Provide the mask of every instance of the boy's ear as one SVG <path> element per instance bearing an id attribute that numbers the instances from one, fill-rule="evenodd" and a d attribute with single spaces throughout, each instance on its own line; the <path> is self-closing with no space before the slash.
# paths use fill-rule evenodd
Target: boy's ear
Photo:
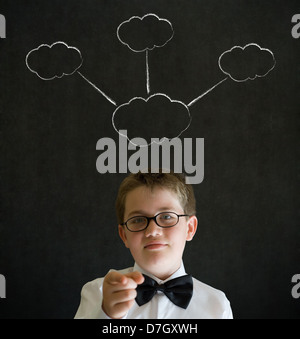
<path id="1" fill-rule="evenodd" d="M 118 226 L 119 234 L 119 235 L 122 240 L 127 248 L 129 248 L 128 244 L 125 230 L 124 226 L 120 225 Z"/>
<path id="2" fill-rule="evenodd" d="M 187 237 L 186 239 L 187 241 L 191 241 L 193 238 L 195 234 L 197 229 L 198 221 L 196 216 L 193 216 L 189 218 L 188 223 Z"/>

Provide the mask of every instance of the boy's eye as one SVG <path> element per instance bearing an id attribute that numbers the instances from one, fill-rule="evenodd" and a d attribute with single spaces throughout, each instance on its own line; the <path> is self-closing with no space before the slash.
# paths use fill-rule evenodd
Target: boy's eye
<path id="1" fill-rule="evenodd" d="M 131 220 L 131 223 L 136 224 L 140 224 L 145 222 L 145 218 L 141 217 L 136 217 L 138 218 L 133 218 L 135 219 Z"/>
<path id="2" fill-rule="evenodd" d="M 159 217 L 163 220 L 168 220 L 172 218 L 173 217 L 169 214 L 164 214 Z"/>
<path id="3" fill-rule="evenodd" d="M 159 221 L 165 224 L 171 224 L 177 221 L 177 215 L 172 213 L 163 213 L 159 215 Z"/>

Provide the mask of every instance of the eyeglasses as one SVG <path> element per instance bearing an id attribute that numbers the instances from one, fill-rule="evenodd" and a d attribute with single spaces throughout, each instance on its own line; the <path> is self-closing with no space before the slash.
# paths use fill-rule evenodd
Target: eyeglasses
<path id="1" fill-rule="evenodd" d="M 179 215 L 173 212 L 162 212 L 164 213 L 160 213 L 153 217 L 140 216 L 136 216 L 129 219 L 125 222 L 120 225 L 124 226 L 125 225 L 127 229 L 131 232 L 139 232 L 145 230 L 149 225 L 151 220 L 154 220 L 156 224 L 160 227 L 165 228 L 169 228 L 173 227 L 177 225 L 180 217 L 187 217 L 190 215 L 182 214 L 184 215 Z"/>

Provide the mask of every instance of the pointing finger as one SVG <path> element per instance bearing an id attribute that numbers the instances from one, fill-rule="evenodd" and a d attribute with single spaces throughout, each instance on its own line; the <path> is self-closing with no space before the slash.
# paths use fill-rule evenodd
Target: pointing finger
<path id="1" fill-rule="evenodd" d="M 136 271 L 126 274 L 126 278 L 127 277 L 131 279 L 137 284 L 138 284 L 138 285 L 143 283 L 145 279 L 143 275 L 141 275 L 143 274 L 137 271 Z"/>
<path id="2" fill-rule="evenodd" d="M 128 278 L 124 275 L 116 271 L 112 271 L 108 273 L 105 279 L 107 283 L 112 285 L 116 285 L 120 284 L 123 285 L 127 284 L 128 280 Z"/>

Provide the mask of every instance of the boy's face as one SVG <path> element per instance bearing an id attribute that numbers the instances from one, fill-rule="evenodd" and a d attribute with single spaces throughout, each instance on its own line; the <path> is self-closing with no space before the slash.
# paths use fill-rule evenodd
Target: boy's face
<path id="1" fill-rule="evenodd" d="M 186 242 L 192 240 L 197 228 L 197 218 L 193 216 L 191 217 L 180 217 L 177 225 L 170 228 L 162 228 L 157 225 L 154 220 L 150 221 L 148 228 L 140 232 L 135 233 L 131 232 L 124 226 L 119 225 L 119 234 L 126 247 L 130 249 L 132 256 L 140 267 L 159 278 L 165 280 L 180 268 L 182 257 Z M 162 212 L 174 212 L 180 215 L 185 214 L 181 205 L 175 193 L 167 189 L 156 187 L 152 190 L 145 186 L 141 186 L 128 193 L 125 205 L 124 222 L 130 218 L 136 216 L 143 216 L 152 217 Z"/>

